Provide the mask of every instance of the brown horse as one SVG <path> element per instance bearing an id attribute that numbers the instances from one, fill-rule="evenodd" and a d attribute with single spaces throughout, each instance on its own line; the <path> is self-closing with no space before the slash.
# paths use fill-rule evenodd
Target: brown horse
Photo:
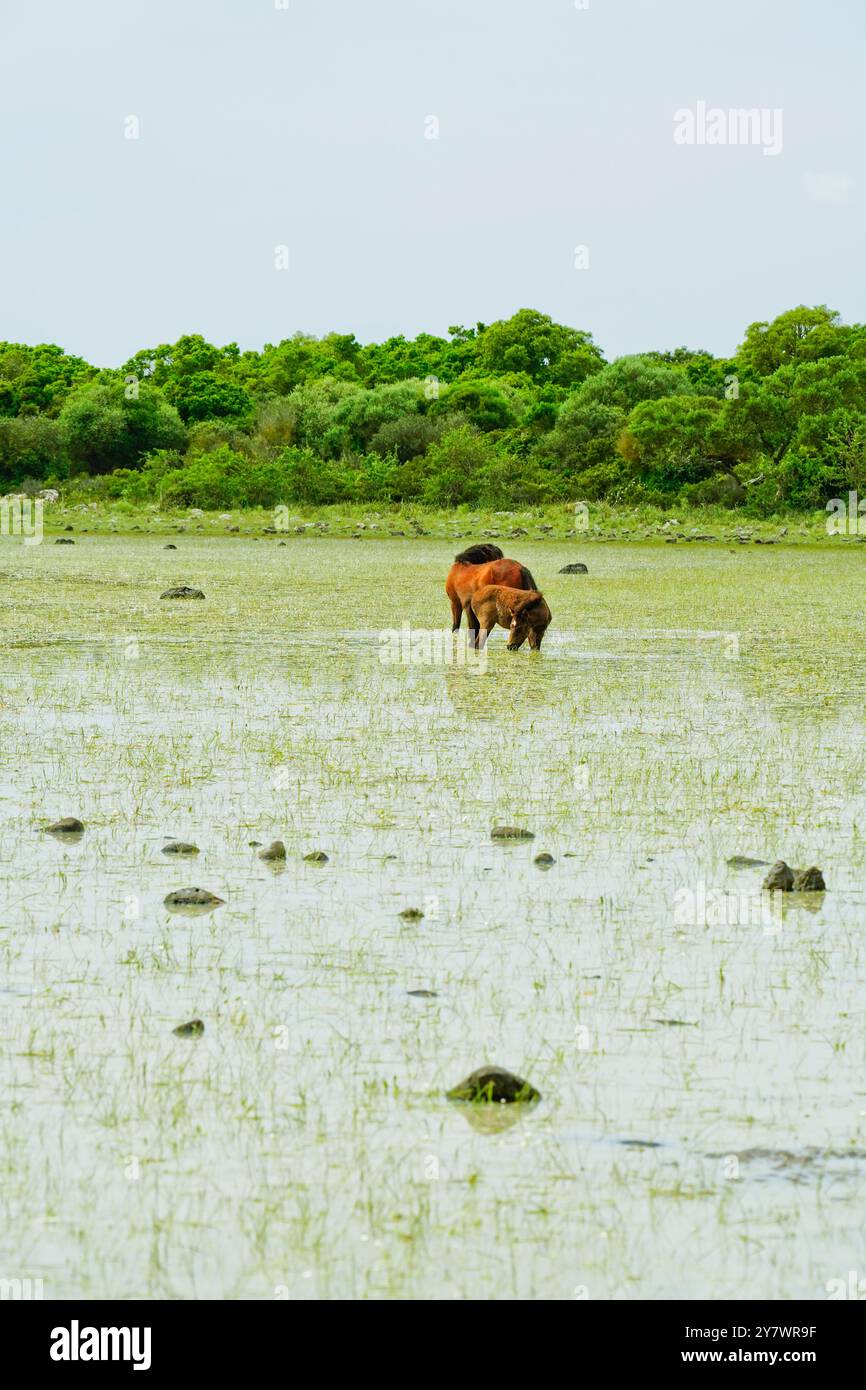
<path id="1" fill-rule="evenodd" d="M 500 585 L 488 585 L 476 590 L 471 599 L 471 606 L 479 625 L 479 632 L 476 642 L 477 648 L 482 649 L 492 628 L 498 624 L 510 631 L 506 650 L 517 651 L 528 637 L 531 649 L 539 650 L 546 630 L 551 621 L 552 615 L 543 595 L 535 589 L 528 591 Z"/>
<path id="2" fill-rule="evenodd" d="M 515 560 L 504 557 L 499 547 L 491 544 L 481 544 L 469 548 L 456 556 L 446 579 L 445 589 L 451 605 L 452 615 L 452 631 L 458 631 L 464 611 L 477 645 L 478 623 L 471 605 L 472 595 L 477 589 L 486 585 L 505 585 L 515 589 L 536 590 L 535 582 L 528 569 Z"/>

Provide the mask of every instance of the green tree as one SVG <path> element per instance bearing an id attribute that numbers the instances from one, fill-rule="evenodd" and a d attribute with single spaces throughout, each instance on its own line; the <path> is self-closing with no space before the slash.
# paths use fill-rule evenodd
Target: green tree
<path id="1" fill-rule="evenodd" d="M 857 335 L 858 329 L 842 326 L 837 312 L 822 305 L 813 307 L 801 306 L 783 313 L 770 322 L 756 322 L 750 325 L 737 355 L 738 366 L 744 371 L 761 377 L 770 375 L 782 367 L 845 352 Z"/>
<path id="2" fill-rule="evenodd" d="M 29 413 L 43 413 L 56 416 L 70 392 L 76 385 L 94 376 L 96 371 L 81 358 L 67 354 L 55 345 L 43 344 L 32 347 L 22 344 L 3 342 L 0 346 L 0 416 L 12 416 Z"/>
<path id="3" fill-rule="evenodd" d="M 94 384 L 81 388 L 67 400 L 59 416 L 59 423 L 65 448 L 72 462 L 91 473 L 105 473 L 117 468 L 137 466 L 145 455 L 156 449 L 182 449 L 186 441 L 186 431 L 177 413 L 156 388 L 143 384 L 137 387 L 134 394 L 120 382 L 110 384 Z"/>
<path id="4" fill-rule="evenodd" d="M 570 477 L 585 496 L 602 496 L 622 483 L 626 476 L 617 442 L 632 409 L 643 401 L 688 394 L 691 386 L 684 370 L 639 356 L 627 356 L 606 365 L 568 396 L 560 411 L 554 428 L 542 437 L 536 448 L 536 458 L 548 462 L 561 473 Z"/>
<path id="5" fill-rule="evenodd" d="M 750 457 L 749 447 L 731 426 L 725 402 L 715 397 L 677 396 L 645 401 L 636 406 L 618 440 L 619 453 L 648 489 L 662 491 L 678 491 L 683 484 L 700 482 L 722 472 L 732 475 L 739 486 L 740 479 L 736 468 Z"/>
<path id="6" fill-rule="evenodd" d="M 40 480 L 52 476 L 58 478 L 67 476 L 68 464 L 62 432 L 58 421 L 47 416 L 25 415 L 11 418 L 0 417 L 0 481 L 4 484 L 17 484 L 28 478 Z"/>
<path id="7" fill-rule="evenodd" d="M 601 369 L 604 363 L 603 355 L 588 333 L 556 324 L 550 316 L 531 309 L 520 309 L 510 319 L 497 321 L 484 329 L 479 338 L 479 363 L 488 374 L 524 373 L 535 382 L 574 386 Z"/>
<path id="8" fill-rule="evenodd" d="M 167 381 L 165 388 L 166 397 L 176 408 L 181 418 L 187 423 L 224 418 L 239 421 L 249 420 L 253 412 L 253 401 L 245 388 L 229 380 L 222 379 L 209 369 Z"/>

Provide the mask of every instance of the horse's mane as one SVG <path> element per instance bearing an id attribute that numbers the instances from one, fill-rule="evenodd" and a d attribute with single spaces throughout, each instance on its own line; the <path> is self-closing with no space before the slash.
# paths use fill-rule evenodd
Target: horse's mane
<path id="1" fill-rule="evenodd" d="M 504 558 L 502 550 L 498 546 L 491 544 L 484 543 L 472 546 L 455 556 L 455 563 L 480 564 Z"/>

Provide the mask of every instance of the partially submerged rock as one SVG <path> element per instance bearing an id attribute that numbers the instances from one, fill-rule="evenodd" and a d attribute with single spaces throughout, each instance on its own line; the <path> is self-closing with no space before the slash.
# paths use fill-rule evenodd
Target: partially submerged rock
<path id="1" fill-rule="evenodd" d="M 400 912 L 399 916 L 406 921 L 418 921 L 424 918 L 424 912 L 420 909 L 416 907 L 407 907 Z"/>
<path id="2" fill-rule="evenodd" d="M 273 863 L 278 863 L 285 862 L 286 858 L 286 849 L 284 843 L 279 840 L 275 840 L 267 847 L 258 851 L 258 857 L 266 862 Z"/>
<path id="3" fill-rule="evenodd" d="M 763 885 L 764 890 L 790 892 L 822 892 L 827 889 L 821 870 L 815 866 L 804 869 L 791 869 L 784 861 L 780 860 L 774 864 L 764 880 Z"/>
<path id="4" fill-rule="evenodd" d="M 813 866 L 808 868 L 795 871 L 793 886 L 793 892 L 822 892 L 827 888 L 820 868 Z"/>
<path id="5" fill-rule="evenodd" d="M 784 861 L 778 860 L 772 867 L 763 880 L 762 888 L 766 891 L 780 891 L 787 892 L 792 890 L 794 881 L 794 873 Z"/>
<path id="6" fill-rule="evenodd" d="M 198 1019 L 193 1019 L 176 1027 L 172 1030 L 174 1035 L 181 1038 L 192 1039 L 197 1039 L 204 1035 L 205 1026 L 202 1020 Z"/>
<path id="7" fill-rule="evenodd" d="M 534 1102 L 541 1096 L 529 1082 L 505 1069 L 495 1066 L 484 1066 L 477 1069 L 447 1093 L 447 1099 L 476 1104 L 504 1104 Z"/>
<path id="8" fill-rule="evenodd" d="M 161 852 L 164 854 L 170 854 L 183 856 L 188 855 L 195 855 L 200 852 L 198 847 L 192 843 L 184 842 L 179 840 L 171 839 L 163 848 Z"/>
<path id="9" fill-rule="evenodd" d="M 575 562 L 562 567 L 558 572 L 561 574 L 584 574 L 588 573 L 588 569 L 587 565 L 581 562 Z"/>
<path id="10" fill-rule="evenodd" d="M 210 911 L 224 904 L 224 900 L 216 896 L 208 890 L 196 887 L 192 887 L 171 891 L 164 899 L 164 905 L 171 911 L 195 915 Z"/>
<path id="11" fill-rule="evenodd" d="M 726 863 L 729 867 L 736 868 L 767 867 L 770 862 L 747 856 L 736 855 L 727 859 Z"/>
<path id="12" fill-rule="evenodd" d="M 556 863 L 555 858 L 546 851 L 535 856 L 534 862 L 539 868 L 548 869 Z"/>
<path id="13" fill-rule="evenodd" d="M 534 833 L 528 830 L 512 826 L 493 826 L 491 833 L 491 839 L 499 841 L 528 841 L 534 839 Z"/>
<path id="14" fill-rule="evenodd" d="M 60 819 L 44 828 L 45 832 L 63 838 L 80 838 L 85 828 L 84 823 L 75 817 L 69 816 Z"/>
<path id="15" fill-rule="evenodd" d="M 304 862 L 321 865 L 329 862 L 329 857 L 324 851 L 316 850 L 308 853 L 303 856 Z"/>
<path id="16" fill-rule="evenodd" d="M 203 591 L 186 585 L 182 585 L 169 588 L 160 595 L 160 599 L 174 599 L 189 600 L 194 599 L 203 600 L 205 597 Z"/>
<path id="17" fill-rule="evenodd" d="M 408 990 L 407 994 L 412 997 L 419 998 L 433 998 L 438 997 L 437 992 L 427 989 L 415 989 L 413 990 Z"/>
<path id="18" fill-rule="evenodd" d="M 168 543 L 162 548 L 165 550 L 177 550 L 177 546 L 173 543 Z"/>
<path id="19" fill-rule="evenodd" d="M 55 545 L 73 545 L 75 544 L 74 540 L 69 537 L 59 537 L 55 539 Z"/>

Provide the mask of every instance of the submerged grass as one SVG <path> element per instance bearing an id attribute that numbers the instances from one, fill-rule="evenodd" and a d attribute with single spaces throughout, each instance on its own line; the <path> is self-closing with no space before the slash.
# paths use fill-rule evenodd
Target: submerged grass
<path id="1" fill-rule="evenodd" d="M 171 553 L 153 536 L 86 535 L 72 547 L 0 545 L 0 842 L 5 903 L 0 925 L 1 1274 L 44 1278 L 46 1297 L 816 1297 L 861 1260 L 857 1217 L 866 1166 L 864 1055 L 864 675 L 856 638 L 862 557 L 853 549 L 626 545 L 592 550 L 589 576 L 559 576 L 559 567 L 584 553 L 570 539 L 512 545 L 545 590 L 555 617 L 541 656 L 510 656 L 492 639 L 487 669 L 381 663 L 382 629 L 445 626 L 450 536 L 379 540 L 179 536 Z M 760 869 L 727 867 L 732 854 L 822 866 L 829 892 L 763 915 Z M 536 1107 L 452 1106 L 444 1094 L 478 1065 L 508 1066 L 542 1092 Z M 186 918 L 165 911 L 166 894 L 195 884 L 226 900 L 215 914 Z M 82 818 L 85 836 L 67 845 L 40 830 L 65 814 Z M 285 842 L 285 870 L 276 874 L 249 842 Z M 203 588 L 204 604 L 159 602 L 173 582 Z M 169 835 L 200 847 L 193 862 L 161 854 Z M 529 828 L 534 841 L 496 844 L 495 824 Z M 205 1031 L 191 1043 L 172 1030 L 200 1018 Z M 472 1115 L 494 1108 L 508 1123 L 476 1126 Z M 532 860 L 542 851 L 557 861 L 543 874 Z"/>

